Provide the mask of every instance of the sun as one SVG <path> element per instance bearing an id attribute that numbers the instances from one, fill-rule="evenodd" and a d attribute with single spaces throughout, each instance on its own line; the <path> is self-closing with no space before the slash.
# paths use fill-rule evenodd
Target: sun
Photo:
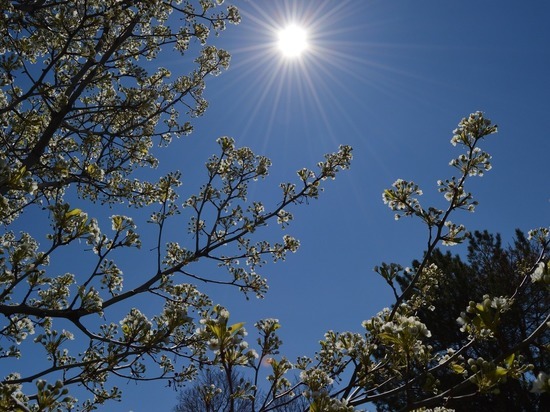
<path id="1" fill-rule="evenodd" d="M 308 49 L 307 32 L 304 28 L 293 24 L 286 27 L 278 32 L 278 48 L 285 57 L 293 58 L 300 57 L 304 51 Z"/>

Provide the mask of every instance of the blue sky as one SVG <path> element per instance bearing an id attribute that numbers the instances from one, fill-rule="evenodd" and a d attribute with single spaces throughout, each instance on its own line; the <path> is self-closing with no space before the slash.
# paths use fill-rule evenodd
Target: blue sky
<path id="1" fill-rule="evenodd" d="M 325 153 L 335 151 L 341 143 L 355 147 L 352 168 L 326 184 L 321 199 L 294 209 L 294 222 L 285 232 L 299 238 L 302 246 L 298 253 L 289 257 L 286 262 L 266 266 L 263 272 L 271 284 L 265 300 L 248 300 L 227 289 L 203 288 L 219 303 L 228 307 L 233 321 L 245 321 L 251 333 L 255 321 L 266 316 L 280 319 L 284 353 L 292 360 L 299 355 L 313 355 L 325 330 L 361 330 L 360 323 L 392 303 L 390 291 L 371 269 L 384 261 L 408 265 L 424 251 L 427 239 L 422 223 L 407 219 L 395 222 L 391 211 L 382 203 L 381 192 L 399 178 L 413 180 L 424 189 L 423 205 L 445 206 L 445 202 L 436 190 L 436 180 L 453 176 L 448 161 L 459 153 L 450 144 L 451 132 L 462 117 L 480 109 L 499 126 L 499 132 L 486 141 L 484 147 L 493 157 L 493 169 L 483 179 L 472 179 L 470 189 L 481 204 L 473 215 L 464 213 L 451 219 L 472 229 L 485 229 L 501 233 L 505 242 L 511 241 L 515 228 L 529 229 L 550 224 L 549 120 L 550 116 L 550 2 L 487 1 L 393 0 L 302 0 L 234 0 L 243 15 L 243 21 L 213 41 L 233 54 L 230 70 L 207 82 L 206 97 L 211 104 L 204 117 L 194 120 L 195 132 L 160 153 L 162 171 L 180 169 L 183 173 L 182 199 L 197 189 L 206 173 L 202 167 L 208 156 L 216 152 L 215 138 L 224 135 L 233 136 L 237 143 L 273 159 L 272 176 L 251 190 L 250 199 L 275 202 L 280 181 L 294 180 L 296 169 L 315 166 Z M 158 384 L 122 384 L 123 402 L 106 406 L 110 411 L 169 411 L 176 402 L 176 393 Z M 274 46 L 276 31 L 292 21 L 308 29 L 311 48 L 298 60 L 285 60 Z M 272 224 L 264 234 L 274 240 L 284 234 Z M 179 57 L 162 62 L 176 72 Z M 145 240 L 140 258 L 146 261 L 149 248 Z"/>

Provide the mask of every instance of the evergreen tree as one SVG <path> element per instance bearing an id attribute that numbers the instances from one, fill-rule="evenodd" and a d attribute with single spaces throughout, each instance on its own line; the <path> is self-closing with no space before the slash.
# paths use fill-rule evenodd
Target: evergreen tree
<path id="1" fill-rule="evenodd" d="M 464 351 L 463 357 L 492 359 L 514 347 L 516 343 L 526 340 L 548 315 L 550 308 L 550 297 L 547 292 L 530 281 L 524 283 L 522 293 L 517 293 L 518 285 L 522 284 L 522 273 L 536 262 L 542 251 L 537 244 L 528 240 L 522 231 L 516 229 L 516 237 L 512 245 L 503 248 L 500 234 L 493 235 L 486 231 L 477 231 L 470 237 L 466 262 L 459 256 L 436 249 L 430 259 L 442 272 L 430 307 L 423 307 L 418 310 L 418 317 L 431 332 L 430 344 L 435 352 L 442 352 L 450 348 L 457 350 L 467 341 L 467 335 L 458 328 L 457 319 L 466 309 L 471 301 L 478 302 L 484 300 L 484 295 L 497 296 L 515 296 L 516 303 L 503 314 L 493 339 L 485 341 Z M 474 385 L 466 389 L 460 398 L 448 402 L 446 406 L 457 411 L 507 411 L 546 411 L 550 406 L 549 395 L 530 392 L 533 376 L 550 368 L 550 354 L 547 349 L 550 342 L 550 329 L 546 330 L 535 338 L 522 352 L 525 361 L 534 366 L 533 371 L 518 379 L 509 379 L 486 393 L 477 392 Z M 460 376 L 448 369 L 440 369 L 432 377 L 441 381 L 442 386 L 452 386 L 460 381 Z M 377 402 L 378 410 L 396 411 L 406 404 L 402 395 Z M 399 283 L 405 287 L 411 279 L 410 274 L 399 277 Z M 410 389 L 418 397 L 422 396 L 422 384 Z M 413 268 L 418 268 L 420 261 L 413 261 Z"/>

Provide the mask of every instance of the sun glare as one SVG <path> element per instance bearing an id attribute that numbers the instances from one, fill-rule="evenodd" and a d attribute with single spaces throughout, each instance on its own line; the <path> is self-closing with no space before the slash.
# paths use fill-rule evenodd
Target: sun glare
<path id="1" fill-rule="evenodd" d="M 298 26 L 294 25 L 290 25 L 283 29 L 278 33 L 278 46 L 283 55 L 287 57 L 292 58 L 298 57 L 306 50 L 308 45 L 307 40 L 307 35 L 306 31 L 302 28 Z"/>

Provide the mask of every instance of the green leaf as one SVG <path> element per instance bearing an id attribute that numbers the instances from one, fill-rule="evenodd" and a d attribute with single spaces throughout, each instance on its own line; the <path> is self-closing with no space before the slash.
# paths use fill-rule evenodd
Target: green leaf
<path id="1" fill-rule="evenodd" d="M 75 208 L 65 213 L 64 217 L 67 219 L 68 219 L 74 216 L 79 216 L 82 212 L 82 210 L 81 209 Z"/>
<path id="2" fill-rule="evenodd" d="M 466 369 L 462 366 L 458 364 L 453 364 L 452 363 L 451 368 L 455 373 L 459 374 L 463 374 L 465 370 Z"/>
<path id="3" fill-rule="evenodd" d="M 509 369 L 510 368 L 511 368 L 513 364 L 515 357 L 515 353 L 513 353 L 505 359 L 505 363 Z"/>
<path id="4" fill-rule="evenodd" d="M 223 331 L 220 325 L 215 324 L 213 324 L 208 325 L 208 326 L 212 332 L 218 339 L 222 339 L 223 337 Z"/>
<path id="5" fill-rule="evenodd" d="M 122 216 L 117 215 L 112 217 L 113 229 L 116 231 L 118 231 L 122 229 L 122 226 L 123 220 Z"/>
<path id="6" fill-rule="evenodd" d="M 377 336 L 380 338 L 384 341 L 385 341 L 389 343 L 396 343 L 396 344 L 401 342 L 401 340 L 397 337 L 393 335 L 386 333 L 381 333 Z"/>
<path id="7" fill-rule="evenodd" d="M 238 332 L 243 327 L 245 323 L 244 322 L 240 322 L 232 325 L 228 328 L 228 332 L 231 334 L 234 334 Z"/>
<path id="8" fill-rule="evenodd" d="M 498 379 L 499 378 L 506 376 L 508 374 L 508 370 L 505 368 L 498 366 L 495 370 L 495 375 Z"/>

